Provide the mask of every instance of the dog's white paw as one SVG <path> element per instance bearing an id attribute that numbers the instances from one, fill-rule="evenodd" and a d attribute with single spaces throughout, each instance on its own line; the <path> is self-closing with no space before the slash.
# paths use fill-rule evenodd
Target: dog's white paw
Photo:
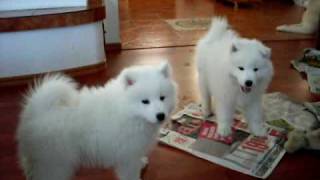
<path id="1" fill-rule="evenodd" d="M 223 124 L 219 123 L 221 124 L 218 124 L 218 134 L 221 136 L 227 136 L 231 135 L 232 131 L 230 126 Z"/>
<path id="2" fill-rule="evenodd" d="M 145 156 L 141 158 L 142 166 L 142 168 L 145 168 L 149 163 L 148 157 Z"/>

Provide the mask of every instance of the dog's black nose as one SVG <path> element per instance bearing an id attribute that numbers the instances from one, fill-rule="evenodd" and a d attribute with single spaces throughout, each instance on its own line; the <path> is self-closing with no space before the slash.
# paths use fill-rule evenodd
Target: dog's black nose
<path id="1" fill-rule="evenodd" d="M 165 120 L 165 114 L 163 113 L 158 113 L 156 116 L 156 117 L 159 122 L 163 122 L 161 121 Z"/>
<path id="2" fill-rule="evenodd" d="M 247 87 L 251 87 L 253 83 L 251 80 L 247 80 L 245 83 L 245 84 Z"/>

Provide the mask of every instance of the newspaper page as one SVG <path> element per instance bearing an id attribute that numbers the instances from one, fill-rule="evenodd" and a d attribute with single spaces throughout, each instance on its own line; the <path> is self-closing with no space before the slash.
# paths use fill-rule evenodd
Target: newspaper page
<path id="1" fill-rule="evenodd" d="M 198 157 L 245 174 L 264 179 L 268 177 L 285 154 L 283 147 L 287 132 L 295 128 L 306 129 L 311 128 L 316 120 L 314 114 L 307 111 L 304 105 L 296 103 L 290 101 L 288 97 L 280 93 L 274 93 L 265 95 L 263 103 L 266 119 L 266 125 L 268 128 L 268 137 L 255 137 L 249 133 L 248 126 L 239 110 L 234 117 L 234 123 L 232 127 L 233 134 L 227 137 L 223 137 L 217 134 L 217 125 L 215 115 L 205 120 L 201 113 L 201 105 L 194 103 L 189 104 L 182 110 L 172 116 L 172 121 L 164 126 L 161 130 L 159 139 L 161 143 L 165 144 L 192 154 Z M 300 123 L 296 117 L 297 115 L 305 121 L 309 122 L 300 127 Z"/>
<path id="2" fill-rule="evenodd" d="M 309 48 L 308 48 L 304 50 L 303 56 L 297 59 L 291 61 L 292 66 L 299 72 L 301 73 L 305 73 L 307 76 L 307 80 L 310 88 L 310 92 L 318 94 L 320 93 L 320 51 L 315 49 Z"/>

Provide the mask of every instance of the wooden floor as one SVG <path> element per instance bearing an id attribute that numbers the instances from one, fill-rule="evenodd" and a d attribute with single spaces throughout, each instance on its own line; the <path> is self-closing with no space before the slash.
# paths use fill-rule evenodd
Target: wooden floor
<path id="1" fill-rule="evenodd" d="M 119 52 L 112 52 L 108 53 L 108 67 L 100 72 L 89 75 L 79 76 L 76 79 L 83 85 L 101 85 L 120 72 L 125 67 L 140 64 L 154 64 L 164 59 L 168 59 L 173 67 L 174 77 L 179 86 L 179 107 L 191 101 L 195 101 L 199 100 L 199 92 L 197 86 L 195 67 L 193 56 L 194 52 L 194 46 L 181 47 L 180 46 L 168 48 L 156 48 L 133 50 L 127 50 Z M 143 180 L 236 180 L 255 179 L 242 174 L 205 161 L 182 152 L 159 144 L 150 155 L 150 164 L 143 173 Z M 273 52 L 272 58 L 275 68 L 275 76 L 271 85 L 269 92 L 279 91 L 287 94 L 295 100 L 300 101 L 315 101 L 320 99 L 310 94 L 307 83 L 301 77 L 297 72 L 290 68 L 289 61 L 301 55 L 301 51 L 305 48 L 314 46 L 314 42 L 312 37 L 306 38 L 293 38 L 290 34 L 291 38 L 266 41 L 266 45 L 272 48 Z M 21 98 L 27 86 L 20 86 L 0 87 L 0 180 L 23 180 L 24 178 L 20 169 L 17 163 L 16 152 L 16 144 L 14 136 L 20 110 Z M 320 152 L 302 151 L 295 154 L 285 156 L 269 179 L 272 180 L 298 180 L 302 179 L 307 180 L 320 180 L 320 174 L 319 168 L 320 160 Z M 76 176 L 75 180 L 117 180 L 111 170 L 89 169 L 81 169 Z M 239 23 L 239 29 L 247 30 L 253 34 L 259 34 L 259 32 L 251 30 L 257 28 L 255 23 L 243 26 Z M 279 13 L 285 5 L 275 3 L 273 7 Z M 197 4 L 198 1 L 176 0 L 175 2 L 193 3 Z M 272 29 L 267 29 L 261 36 L 267 36 L 267 33 L 274 33 Z M 158 9 L 162 9 L 161 1 L 157 1 Z M 257 19 L 262 18 L 272 18 L 272 13 L 266 17 L 257 17 Z M 137 0 L 127 1 L 127 3 L 142 2 Z M 291 18 L 287 21 L 293 21 Z"/>
<path id="2" fill-rule="evenodd" d="M 279 40 L 310 39 L 312 36 L 283 33 L 275 31 L 276 26 L 285 23 L 296 23 L 300 21 L 304 9 L 293 5 L 291 0 L 263 0 L 263 3 L 257 3 L 250 7 L 241 8 L 235 11 L 233 7 L 227 6 L 221 3 L 217 3 L 218 0 L 153 0 L 120 0 L 121 31 L 122 45 L 124 49 L 148 48 L 153 47 L 166 47 L 179 46 L 194 45 L 201 36 L 206 32 L 205 30 L 183 31 L 176 31 L 167 24 L 164 20 L 187 18 L 209 18 L 213 16 L 226 16 L 229 20 L 234 28 L 244 36 L 268 41 L 273 40 Z"/>

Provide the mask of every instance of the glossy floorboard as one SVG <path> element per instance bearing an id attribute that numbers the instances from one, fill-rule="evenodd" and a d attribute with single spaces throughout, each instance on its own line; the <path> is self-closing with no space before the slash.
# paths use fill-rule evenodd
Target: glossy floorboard
<path id="1" fill-rule="evenodd" d="M 143 64 L 154 64 L 164 59 L 168 59 L 173 67 L 174 77 L 180 86 L 179 91 L 179 107 L 191 101 L 197 101 L 199 97 L 197 85 L 195 68 L 193 59 L 194 47 L 178 47 L 176 48 L 165 48 L 127 51 L 109 54 L 109 64 L 107 69 L 91 75 L 82 76 L 75 78 L 83 85 L 96 85 L 103 84 L 112 77 L 120 72 L 122 68 L 134 65 Z M 253 178 L 191 156 L 187 154 L 165 146 L 159 145 L 155 149 L 150 156 L 150 163 L 143 175 L 143 180 L 205 180 L 209 179 L 226 180 L 253 179 Z M 24 180 L 23 176 L 17 165 L 16 152 L 16 144 L 14 138 L 14 134 L 17 123 L 22 95 L 26 90 L 26 86 L 16 86 L 14 87 L 2 87 L 0 90 L 0 148 L 0 179 L 9 180 Z M 311 101 L 320 100 L 310 94 L 306 83 L 297 72 L 290 68 L 289 63 L 290 60 L 299 56 L 302 49 L 313 45 L 313 41 L 304 41 L 290 42 L 277 42 L 267 43 L 273 50 L 273 59 L 276 73 L 269 92 L 279 91 L 287 94 L 293 99 L 297 101 Z M 307 151 L 303 151 L 293 155 L 286 155 L 269 179 L 271 180 L 296 179 L 311 179 L 315 180 L 320 179 L 319 164 L 320 162 L 319 153 Z M 107 179 L 112 180 L 116 179 L 111 170 L 83 169 L 77 173 L 76 180 L 103 180 Z"/>
<path id="2" fill-rule="evenodd" d="M 194 45 L 199 38 L 205 33 L 205 30 L 187 31 L 175 31 L 163 20 L 181 18 L 190 18 L 203 17 L 208 18 L 219 15 L 227 17 L 234 28 L 240 32 L 244 36 L 257 38 L 263 40 L 268 40 L 309 39 L 313 36 L 283 33 L 275 31 L 275 27 L 281 24 L 294 23 L 300 22 L 301 16 L 304 10 L 303 8 L 295 6 L 288 0 L 265 0 L 261 3 L 254 4 L 252 7 L 245 7 L 234 10 L 232 6 L 227 6 L 215 0 L 147 0 L 120 0 L 121 36 L 123 42 L 121 46 L 125 49 L 160 47 L 165 47 L 189 45 Z"/>
<path id="3" fill-rule="evenodd" d="M 131 42 L 126 44 L 124 48 L 138 48 L 143 47 L 152 49 L 130 50 L 118 52 L 108 52 L 108 65 L 104 70 L 90 75 L 80 76 L 76 78 L 82 85 L 101 85 L 117 74 L 125 67 L 141 64 L 153 64 L 168 58 L 173 67 L 174 77 L 179 86 L 179 108 L 189 102 L 199 100 L 199 92 L 197 86 L 197 75 L 193 58 L 194 52 L 194 46 L 180 47 L 184 45 L 193 44 L 201 34 L 193 33 L 175 33 L 171 37 L 167 26 L 162 31 L 163 25 L 157 26 L 157 20 L 160 24 L 161 19 L 212 15 L 214 0 L 151 0 L 147 1 L 137 0 L 121 0 L 121 9 L 122 25 L 128 24 L 128 28 L 122 27 L 122 31 L 133 31 L 130 33 L 122 32 L 125 42 Z M 281 0 L 263 0 L 267 4 L 265 9 L 254 9 L 234 11 L 220 4 L 214 5 L 218 14 L 225 14 L 229 16 L 232 24 L 244 34 L 248 36 L 268 40 L 266 44 L 272 48 L 273 52 L 272 58 L 275 68 L 275 76 L 268 92 L 279 91 L 288 94 L 294 101 L 313 101 L 320 100 L 320 98 L 310 94 L 306 81 L 294 70 L 289 65 L 291 60 L 300 56 L 303 49 L 307 47 L 313 47 L 314 43 L 311 36 L 279 33 L 275 32 L 272 26 L 286 22 L 297 22 L 300 18 L 303 9 L 289 5 Z M 159 144 L 150 155 L 150 163 L 143 175 L 143 180 L 244 180 L 253 178 L 194 157 L 182 152 Z M 17 124 L 22 96 L 26 91 L 27 86 L 0 87 L 0 180 L 23 180 L 24 178 L 17 162 L 16 153 L 16 144 L 14 135 Z M 286 155 L 269 179 L 274 180 L 320 180 L 319 166 L 320 160 L 320 152 L 302 151 L 292 155 Z M 117 180 L 111 170 L 89 169 L 81 169 L 76 175 L 76 180 Z M 178 47 L 164 48 L 155 48 L 169 45 Z M 130 38 L 137 39 L 132 42 Z"/>

